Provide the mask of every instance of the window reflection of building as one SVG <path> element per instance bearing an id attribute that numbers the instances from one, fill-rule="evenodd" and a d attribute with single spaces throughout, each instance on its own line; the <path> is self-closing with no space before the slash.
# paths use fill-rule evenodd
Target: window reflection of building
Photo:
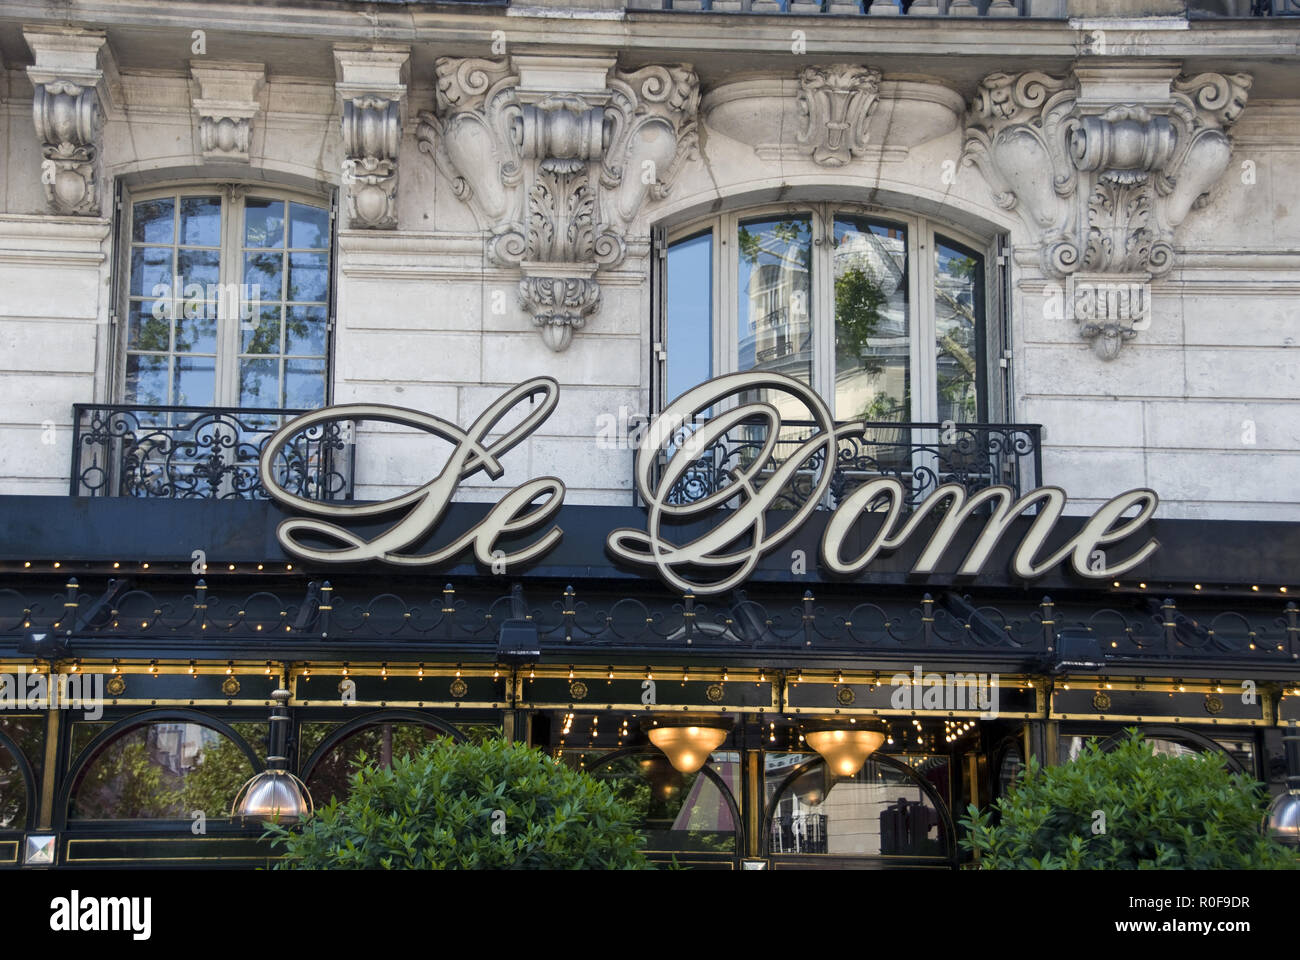
<path id="1" fill-rule="evenodd" d="M 201 763 L 204 750 L 210 745 L 214 745 L 222 739 L 222 735 L 214 729 L 191 723 L 157 723 L 149 726 L 147 743 L 152 761 L 176 776 L 181 776 L 194 769 Z"/>

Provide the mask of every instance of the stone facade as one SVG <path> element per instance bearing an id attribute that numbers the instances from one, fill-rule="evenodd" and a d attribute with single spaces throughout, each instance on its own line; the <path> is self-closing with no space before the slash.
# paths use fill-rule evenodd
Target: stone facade
<path id="1" fill-rule="evenodd" d="M 1300 280 L 1300 186 L 1286 173 L 1300 162 L 1300 104 L 1289 57 L 1300 22 L 1178 19 L 1082 21 L 1004 16 L 1010 3 L 968 22 L 959 3 L 937 19 L 774 15 L 623 9 L 378 7 L 364 31 L 344 6 L 222 8 L 197 1 L 171 5 L 165 19 L 141 0 L 123 0 L 92 23 L 29 5 L 0 12 L 0 407 L 0 494 L 67 493 L 73 404 L 120 400 L 122 241 L 114 232 L 115 195 L 178 182 L 275 184 L 338 200 L 330 400 L 411 406 L 466 425 L 505 387 L 542 374 L 561 383 L 559 409 L 510 459 L 503 484 L 549 474 L 564 479 L 570 503 L 630 503 L 632 451 L 595 444 L 601 414 L 648 411 L 656 346 L 651 229 L 761 204 L 834 201 L 924 216 L 986 241 L 1008 238 L 1007 355 L 993 360 L 1009 393 L 1003 419 L 1044 424 L 1043 480 L 1066 488 L 1081 512 L 1133 486 L 1158 490 L 1161 516 L 1300 521 L 1300 327 L 1291 315 Z M 423 437 L 373 426 L 358 471 L 359 495 L 381 499 L 430 477 Z M 1079 285 L 1128 284 L 1147 300 L 1142 317 L 1075 318 L 1069 309 Z M 1110 4 L 1092 4 L 1084 16 L 1111 17 Z M 466 496 L 489 500 L 492 489 L 469 486 Z"/>

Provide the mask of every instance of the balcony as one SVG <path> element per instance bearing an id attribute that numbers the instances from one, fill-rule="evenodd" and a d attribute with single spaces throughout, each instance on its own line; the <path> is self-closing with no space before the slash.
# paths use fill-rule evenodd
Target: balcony
<path id="1" fill-rule="evenodd" d="M 182 499 L 267 499 L 259 474 L 259 459 L 268 440 L 284 423 L 307 411 L 263 408 L 205 408 L 170 406 L 76 404 L 75 408 L 70 490 L 71 496 Z M 355 449 L 351 423 L 337 421 L 304 431 L 290 440 L 276 459 L 277 483 L 292 494 L 321 500 L 342 500 L 351 498 Z"/>
<path id="2" fill-rule="evenodd" d="M 888 476 L 901 481 L 908 493 L 903 509 L 914 508 L 940 485 L 956 482 L 970 493 L 998 484 L 1010 486 L 1018 496 L 1042 484 L 1041 424 L 948 423 L 867 422 L 861 432 L 838 438 L 831 479 L 818 509 L 833 509 L 852 491 L 871 479 Z M 685 506 L 712 496 L 733 483 L 733 472 L 750 469 L 769 439 L 766 424 L 744 421 L 696 455 L 667 494 L 666 503 Z M 808 457 L 795 476 L 771 501 L 771 509 L 798 510 L 818 486 L 825 460 L 825 447 Z M 783 421 L 768 464 L 759 471 L 756 487 L 815 433 L 815 425 L 806 421 Z M 701 421 L 684 426 L 674 438 L 676 447 L 684 446 Z M 662 476 L 669 456 L 662 453 L 654 481 Z"/>

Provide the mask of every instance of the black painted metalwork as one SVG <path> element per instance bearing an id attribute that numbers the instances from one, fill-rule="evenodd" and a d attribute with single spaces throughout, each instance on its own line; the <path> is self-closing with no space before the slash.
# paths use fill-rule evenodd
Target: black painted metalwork
<path id="1" fill-rule="evenodd" d="M 169 406 L 76 404 L 75 408 L 70 491 L 71 496 L 108 496 L 175 499 L 262 499 L 267 497 L 259 475 L 258 461 L 268 440 L 285 422 L 306 411 L 263 408 L 201 408 Z M 286 444 L 276 462 L 276 481 L 291 493 L 321 500 L 350 499 L 355 451 L 351 423 L 336 421 L 305 429 Z"/>
<path id="2" fill-rule="evenodd" d="M 528 604 L 527 615 L 537 628 L 543 656 L 560 651 L 705 651 L 799 655 L 827 653 L 884 654 L 906 651 L 942 651 L 947 655 L 1004 657 L 1050 664 L 1062 658 L 1056 648 L 1062 631 L 1082 632 L 1096 639 L 1100 656 L 1109 663 L 1127 660 L 1238 661 L 1300 669 L 1300 608 L 1291 600 L 1279 609 L 1226 610 L 1207 605 L 1180 610 L 1173 599 L 1116 598 L 1113 608 L 1083 603 L 1062 605 L 1045 596 L 1037 604 L 987 605 L 954 593 L 923 594 L 918 603 L 882 598 L 880 604 L 842 595 L 815 600 L 810 591 L 786 608 L 759 603 L 741 592 L 707 605 L 691 595 L 655 599 L 607 593 L 582 601 L 570 585 L 547 605 Z M 329 581 L 311 582 L 304 593 L 283 595 L 267 590 L 233 595 L 214 593 L 202 579 L 192 589 L 116 590 L 116 582 L 84 592 L 73 577 L 62 593 L 35 596 L 13 589 L 0 589 L 0 638 L 18 639 L 28 630 L 73 631 L 73 655 L 94 656 L 92 640 L 111 639 L 121 651 L 123 642 L 171 641 L 188 645 L 246 643 L 265 653 L 304 640 L 323 653 L 331 645 L 382 644 L 391 659 L 401 655 L 393 642 L 471 649 L 489 660 L 495 656 L 499 624 L 515 615 L 521 597 L 445 586 L 439 594 L 415 598 L 410 593 L 338 594 Z M 80 609 L 112 595 L 111 607 L 92 618 L 80 617 Z"/>
<path id="3" fill-rule="evenodd" d="M 958 483 L 970 493 L 998 484 L 1010 485 L 1019 495 L 1041 483 L 1041 424 L 948 423 L 868 422 L 861 433 L 838 438 L 828 493 L 818 509 L 832 509 L 859 485 L 879 477 L 896 477 L 909 491 L 904 507 L 914 507 L 943 483 Z M 669 492 L 666 501 L 676 506 L 702 501 L 733 484 L 733 472 L 751 467 L 769 440 L 768 424 L 747 420 L 698 453 Z M 805 503 L 826 469 L 824 446 L 803 463 L 796 476 L 772 501 L 771 509 L 792 510 Z M 799 446 L 816 435 L 816 426 L 808 421 L 782 421 L 770 460 L 759 480 L 794 454 Z M 678 430 L 676 445 L 685 446 L 697 423 Z M 655 478 L 661 477 L 666 457 L 661 458 Z"/>

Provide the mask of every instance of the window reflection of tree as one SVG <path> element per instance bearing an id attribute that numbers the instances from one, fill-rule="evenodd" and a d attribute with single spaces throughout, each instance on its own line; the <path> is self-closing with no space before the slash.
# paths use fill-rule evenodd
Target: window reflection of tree
<path id="1" fill-rule="evenodd" d="M 25 820 L 27 786 L 19 764 L 6 746 L 0 743 L 0 828 L 22 827 Z"/>
<path id="2" fill-rule="evenodd" d="M 74 789 L 69 813 L 70 819 L 85 820 L 162 819 L 185 818 L 200 809 L 209 818 L 228 817 L 231 804 L 241 784 L 254 774 L 253 767 L 240 746 L 214 729 L 199 724 L 171 721 L 146 723 L 126 731 L 100 747 L 83 770 Z"/>

